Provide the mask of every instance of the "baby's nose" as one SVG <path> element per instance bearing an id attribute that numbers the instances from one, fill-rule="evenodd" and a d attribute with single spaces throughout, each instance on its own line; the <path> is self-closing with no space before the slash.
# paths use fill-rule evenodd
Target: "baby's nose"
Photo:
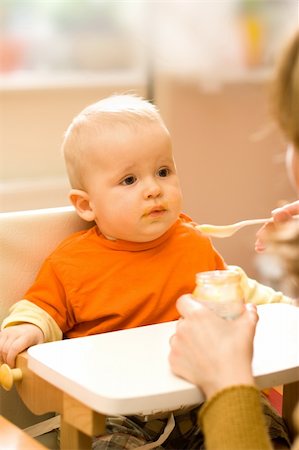
<path id="1" fill-rule="evenodd" d="M 153 180 L 148 184 L 148 185 L 145 191 L 145 194 L 146 198 L 153 198 L 158 197 L 161 193 L 161 189 L 160 185 L 157 181 Z"/>

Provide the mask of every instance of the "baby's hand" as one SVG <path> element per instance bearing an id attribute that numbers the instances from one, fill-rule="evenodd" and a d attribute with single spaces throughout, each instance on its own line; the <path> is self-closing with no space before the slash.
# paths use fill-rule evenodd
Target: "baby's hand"
<path id="1" fill-rule="evenodd" d="M 21 323 L 23 324 L 8 327 L 0 332 L 0 363 L 7 363 L 12 369 L 15 365 L 15 360 L 17 355 L 29 347 L 36 344 L 43 343 L 44 341 L 44 337 L 43 333 L 40 328 L 35 325 L 27 323 Z"/>

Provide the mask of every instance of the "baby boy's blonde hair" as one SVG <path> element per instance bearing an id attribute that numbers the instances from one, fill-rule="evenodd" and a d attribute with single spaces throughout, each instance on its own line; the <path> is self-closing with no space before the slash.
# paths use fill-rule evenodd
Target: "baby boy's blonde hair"
<path id="1" fill-rule="evenodd" d="M 156 123 L 167 130 L 163 121 L 156 107 L 148 101 L 138 96 L 126 94 L 120 95 L 113 95 L 90 105 L 84 109 L 75 117 L 65 133 L 62 149 L 64 156 L 68 175 L 72 188 L 79 189 L 84 189 L 84 163 L 88 158 L 88 150 L 91 139 L 98 139 L 100 144 L 101 136 L 111 133 L 111 139 L 116 138 L 123 127 L 135 131 L 141 127 L 145 127 L 152 123 Z"/>

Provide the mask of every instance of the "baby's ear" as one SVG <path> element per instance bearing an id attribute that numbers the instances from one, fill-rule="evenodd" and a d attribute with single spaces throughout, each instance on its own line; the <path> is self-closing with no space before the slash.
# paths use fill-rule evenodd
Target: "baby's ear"
<path id="1" fill-rule="evenodd" d="M 84 220 L 89 222 L 95 220 L 95 215 L 93 210 L 90 204 L 90 201 L 89 196 L 85 191 L 76 189 L 71 189 L 70 193 L 69 194 L 69 198 L 71 202 L 75 208 L 79 216 Z"/>

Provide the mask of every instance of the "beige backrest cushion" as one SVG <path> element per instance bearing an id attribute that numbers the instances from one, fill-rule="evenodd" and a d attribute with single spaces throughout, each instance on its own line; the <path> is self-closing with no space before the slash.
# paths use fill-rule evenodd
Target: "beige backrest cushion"
<path id="1" fill-rule="evenodd" d="M 46 209 L 0 213 L 0 250 L 1 254 L 0 275 L 0 323 L 7 313 L 10 306 L 15 302 L 23 298 L 24 293 L 32 283 L 41 264 L 48 254 L 52 252 L 58 244 L 61 241 L 71 233 L 90 226 L 87 222 L 83 221 L 76 213 L 72 207 L 59 207 Z"/>
<path id="2" fill-rule="evenodd" d="M 11 305 L 22 298 L 25 292 L 32 283 L 41 264 L 48 254 L 66 237 L 73 232 L 89 227 L 90 224 L 80 219 L 72 207 L 60 207 L 47 209 L 0 213 L 0 253 L 1 257 L 0 264 L 0 324 L 7 313 Z M 26 408 L 18 396 L 14 387 L 12 391 L 7 392 L 0 388 L 0 415 L 4 416 L 20 427 L 24 428 L 49 417 L 49 415 L 35 416 Z"/>

